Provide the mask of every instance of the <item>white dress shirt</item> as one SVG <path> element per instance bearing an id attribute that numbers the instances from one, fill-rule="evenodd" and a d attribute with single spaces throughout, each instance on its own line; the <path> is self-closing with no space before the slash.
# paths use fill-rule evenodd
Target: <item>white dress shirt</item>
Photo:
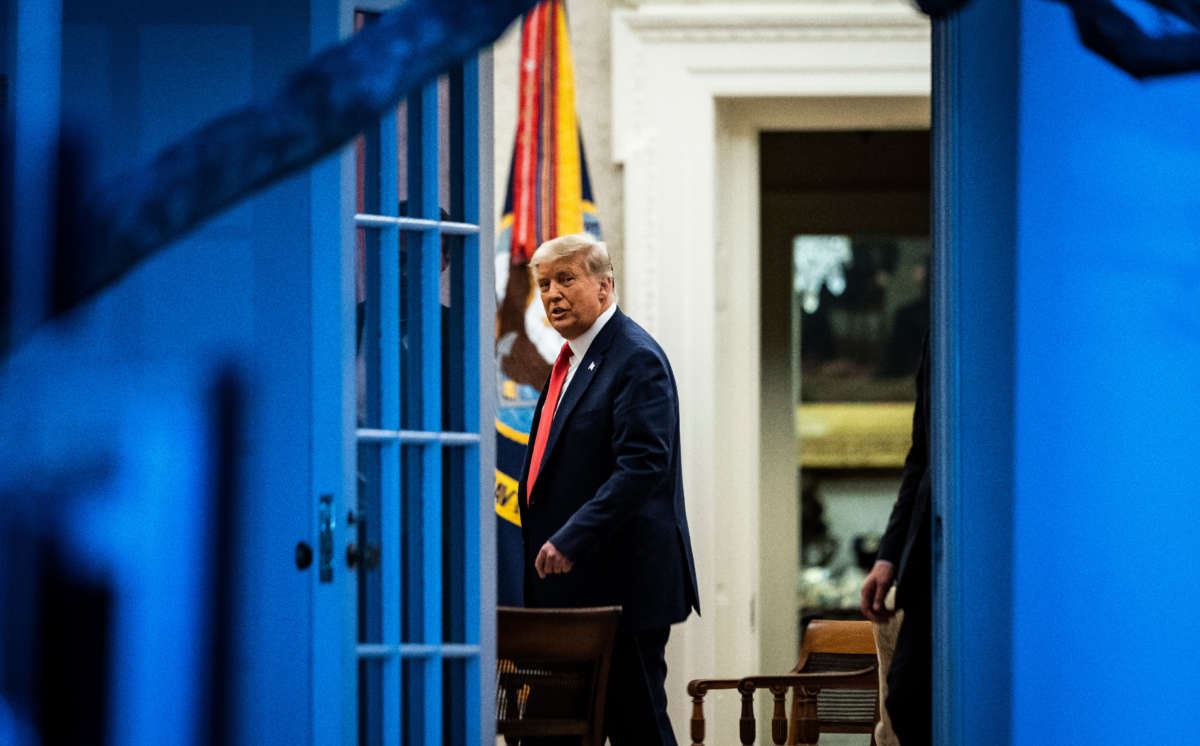
<path id="1" fill-rule="evenodd" d="M 618 305 L 614 302 L 604 311 L 600 315 L 589 329 L 574 339 L 567 342 L 572 350 L 572 355 L 564 382 L 560 391 L 558 402 L 560 402 L 593 341 L 608 321 L 612 318 L 616 311 Z"/>

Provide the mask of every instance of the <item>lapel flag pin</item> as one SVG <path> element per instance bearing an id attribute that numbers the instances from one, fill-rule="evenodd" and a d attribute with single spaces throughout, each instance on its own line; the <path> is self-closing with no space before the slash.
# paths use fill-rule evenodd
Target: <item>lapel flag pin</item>
<path id="1" fill-rule="evenodd" d="M 589 364 L 588 369 L 589 371 L 594 370 L 595 366 L 595 362 L 593 362 Z"/>

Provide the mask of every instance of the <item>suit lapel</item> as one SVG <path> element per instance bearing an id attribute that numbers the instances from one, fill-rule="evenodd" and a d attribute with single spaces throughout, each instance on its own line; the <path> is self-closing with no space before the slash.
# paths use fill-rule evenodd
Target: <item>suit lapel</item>
<path id="1" fill-rule="evenodd" d="M 626 318 L 619 308 L 593 341 L 565 392 L 555 412 L 542 461 L 543 468 L 548 462 L 558 439 L 575 407 L 589 388 L 613 340 L 624 325 Z"/>

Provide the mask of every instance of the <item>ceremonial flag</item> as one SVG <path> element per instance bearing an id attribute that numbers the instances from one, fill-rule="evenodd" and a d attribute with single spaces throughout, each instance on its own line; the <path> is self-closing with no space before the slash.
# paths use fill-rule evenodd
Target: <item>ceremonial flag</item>
<path id="1" fill-rule="evenodd" d="M 528 262 L 539 244 L 556 236 L 587 231 L 599 239 L 600 231 L 591 194 L 576 109 L 573 68 L 563 0 L 544 0 L 524 16 L 521 37 L 517 128 L 505 204 L 498 234 L 496 261 L 498 387 L 496 504 L 498 569 L 497 602 L 503 605 L 522 605 L 522 561 L 520 523 L 516 493 L 536 401 L 563 341 L 545 318 Z"/>

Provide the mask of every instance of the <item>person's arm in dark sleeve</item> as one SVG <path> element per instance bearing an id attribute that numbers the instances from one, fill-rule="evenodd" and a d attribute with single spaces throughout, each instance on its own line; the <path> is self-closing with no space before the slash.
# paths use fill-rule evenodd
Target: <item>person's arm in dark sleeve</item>
<path id="1" fill-rule="evenodd" d="M 883 607 L 883 600 L 894 577 L 896 564 L 900 559 L 908 533 L 917 493 L 921 481 L 928 468 L 928 418 L 929 343 L 926 337 L 916 382 L 916 401 L 914 407 L 911 445 L 906 459 L 897 500 L 892 509 L 886 529 L 881 539 L 876 561 L 862 588 L 861 610 L 867 618 L 877 622 L 885 621 L 892 615 Z"/>
<path id="2" fill-rule="evenodd" d="M 919 484 L 928 468 L 928 425 L 927 420 L 929 409 L 929 341 L 926 337 L 916 379 L 916 399 L 913 416 L 912 441 L 905 463 L 901 485 L 886 528 L 880 543 L 877 558 L 895 563 L 899 560 L 906 538 Z"/>
<path id="3" fill-rule="evenodd" d="M 550 543 L 573 562 L 589 554 L 614 531 L 634 514 L 642 501 L 659 490 L 671 474 L 671 462 L 677 425 L 677 394 L 664 360 L 647 348 L 636 353 L 626 366 L 628 373 L 613 402 L 613 473 L 596 492 L 550 539 Z"/>

